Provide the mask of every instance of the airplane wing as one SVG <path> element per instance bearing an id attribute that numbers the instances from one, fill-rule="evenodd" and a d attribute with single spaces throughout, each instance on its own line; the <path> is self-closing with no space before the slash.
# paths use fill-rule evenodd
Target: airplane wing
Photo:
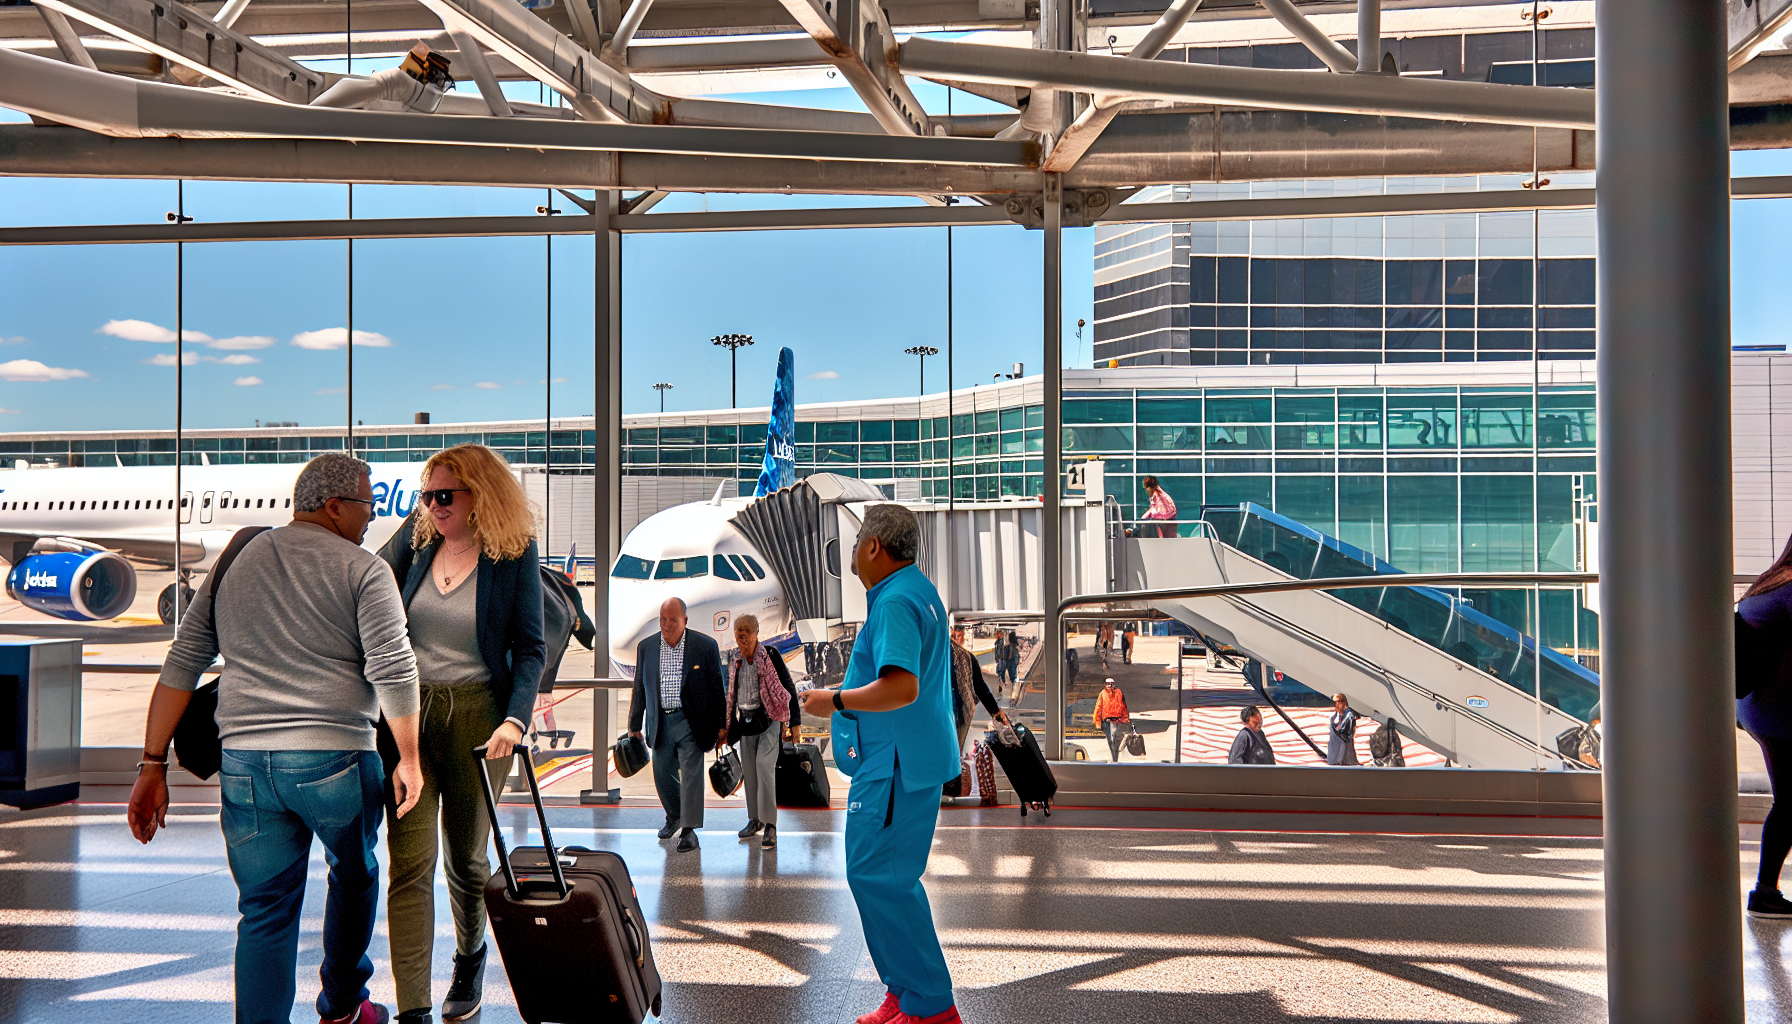
<path id="1" fill-rule="evenodd" d="M 175 546 L 172 531 L 165 533 L 147 534 L 91 535 L 68 538 L 98 547 L 119 552 L 128 558 L 170 568 L 175 564 Z M 47 536 L 64 536 L 60 534 L 35 534 L 0 531 L 0 556 L 15 562 L 22 544 L 27 551 L 30 545 Z M 190 565 L 205 559 L 208 549 L 204 534 L 196 532 L 183 535 L 181 546 L 181 561 Z"/>

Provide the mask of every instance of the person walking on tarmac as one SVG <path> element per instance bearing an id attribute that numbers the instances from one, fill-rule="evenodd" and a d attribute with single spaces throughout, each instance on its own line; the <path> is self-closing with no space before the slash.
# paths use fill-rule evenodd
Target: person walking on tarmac
<path id="1" fill-rule="evenodd" d="M 857 1024 L 960 1024 L 950 977 L 922 882 L 936 827 L 943 784 L 962 772 L 955 732 L 947 613 L 933 584 L 914 566 L 920 531 L 914 514 L 898 504 L 870 505 L 851 555 L 852 570 L 867 588 L 867 618 L 854 643 L 843 684 L 839 689 L 812 689 L 801 694 L 806 714 L 833 714 L 831 729 L 837 767 L 851 778 L 845 832 L 846 878 L 860 913 L 866 945 L 888 994 L 880 1007 L 857 1018 Z"/>
<path id="2" fill-rule="evenodd" d="M 1359 765 L 1354 738 L 1359 717 L 1355 711 L 1349 707 L 1347 697 L 1341 693 L 1333 694 L 1334 713 L 1330 718 L 1327 751 L 1327 764 L 1337 766 Z"/>
<path id="3" fill-rule="evenodd" d="M 1137 631 L 1136 623 L 1129 623 L 1125 626 L 1122 636 L 1122 642 L 1123 662 L 1127 664 L 1132 663 Z"/>
<path id="4" fill-rule="evenodd" d="M 682 828 L 677 850 L 684 853 L 698 848 L 697 830 L 703 826 L 705 773 L 702 756 L 726 737 L 728 720 L 719 649 L 715 640 L 688 629 L 687 605 L 677 597 L 667 599 L 660 608 L 660 633 L 643 638 L 638 647 L 628 731 L 651 746 L 655 784 L 667 818 L 658 838 L 668 839 Z"/>
<path id="5" fill-rule="evenodd" d="M 1112 677 L 1107 677 L 1102 691 L 1097 698 L 1094 716 L 1106 738 L 1110 749 L 1110 762 L 1118 762 L 1122 744 L 1130 727 L 1130 717 L 1123 694 Z"/>

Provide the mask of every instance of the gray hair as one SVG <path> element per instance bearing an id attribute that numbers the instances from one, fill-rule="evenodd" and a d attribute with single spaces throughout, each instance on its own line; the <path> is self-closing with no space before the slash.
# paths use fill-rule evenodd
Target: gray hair
<path id="1" fill-rule="evenodd" d="M 316 457 L 307 463 L 296 479 L 293 502 L 297 512 L 314 512 L 322 508 L 330 498 L 360 498 L 360 478 L 370 474 L 371 468 L 367 462 L 339 452 L 330 452 Z"/>
<path id="2" fill-rule="evenodd" d="M 861 535 L 878 539 L 893 559 L 904 562 L 914 561 L 917 555 L 919 540 L 919 525 L 914 513 L 904 506 L 886 503 L 868 506 L 864 515 Z"/>

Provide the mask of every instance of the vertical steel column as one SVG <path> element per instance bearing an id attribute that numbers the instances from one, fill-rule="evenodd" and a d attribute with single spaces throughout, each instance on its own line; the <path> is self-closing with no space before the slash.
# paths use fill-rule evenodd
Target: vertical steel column
<path id="1" fill-rule="evenodd" d="M 1061 439 L 1062 351 L 1062 222 L 1063 204 L 1061 174 L 1044 174 L 1043 277 L 1043 401 L 1044 425 L 1041 524 L 1040 532 L 1045 672 L 1045 755 L 1052 760 L 1062 759 L 1066 697 L 1064 674 L 1064 637 L 1057 604 L 1063 598 L 1061 572 Z"/>
<path id="2" fill-rule="evenodd" d="M 1610 1018 L 1628 1024 L 1744 1021 L 1733 703 L 1728 150 L 1725 9 L 1707 0 L 1601 0 L 1597 7 L 1598 323 L 1598 470 L 1604 516 L 1601 558 L 1607 974 Z"/>
<path id="3" fill-rule="evenodd" d="M 1357 44 L 1357 74 L 1374 74 L 1380 71 L 1382 53 L 1380 23 L 1380 0 L 1357 0 L 1358 39 Z"/>
<path id="4" fill-rule="evenodd" d="M 621 234 L 610 226 L 618 210 L 618 191 L 600 189 L 595 193 L 594 286 L 594 551 L 596 584 L 592 589 L 591 615 L 595 627 L 593 675 L 600 679 L 612 675 L 611 661 L 609 569 L 617 557 L 620 543 L 620 489 L 622 386 L 622 285 Z M 580 803 L 616 803 L 620 797 L 609 789 L 604 749 L 616 726 L 609 713 L 615 704 L 613 691 L 593 689 L 592 788 L 581 792 Z"/>

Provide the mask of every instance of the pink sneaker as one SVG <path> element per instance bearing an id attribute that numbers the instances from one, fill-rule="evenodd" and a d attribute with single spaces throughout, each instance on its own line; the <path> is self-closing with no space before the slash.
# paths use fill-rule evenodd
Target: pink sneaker
<path id="1" fill-rule="evenodd" d="M 900 1014 L 891 1024 L 962 1024 L 960 1016 L 955 1005 L 938 1014 L 923 1018 L 905 1014 Z"/>
<path id="2" fill-rule="evenodd" d="M 383 1005 L 374 1003 L 370 1000 L 364 1000 L 354 1012 L 344 1017 L 335 1019 L 320 1018 L 320 1024 L 388 1024 L 390 1017 L 389 1012 Z"/>
<path id="3" fill-rule="evenodd" d="M 894 993 L 887 993 L 884 1002 L 875 1011 L 856 1017 L 856 1024 L 887 1024 L 900 1018 L 905 1018 L 900 1009 L 898 998 Z"/>

